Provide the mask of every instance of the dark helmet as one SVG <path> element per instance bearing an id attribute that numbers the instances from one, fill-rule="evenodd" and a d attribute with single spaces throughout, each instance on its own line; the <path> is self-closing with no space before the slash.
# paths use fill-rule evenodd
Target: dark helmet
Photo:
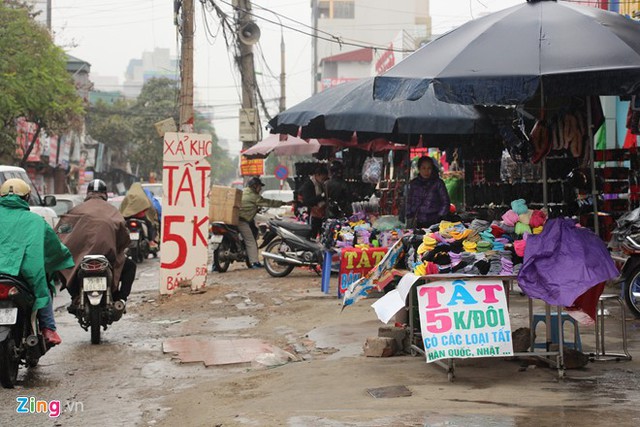
<path id="1" fill-rule="evenodd" d="M 260 179 L 259 177 L 254 177 L 250 179 L 247 184 L 248 187 L 253 187 L 257 185 L 264 187 L 265 185 Z"/>
<path id="2" fill-rule="evenodd" d="M 107 194 L 107 188 L 106 184 L 103 180 L 97 179 L 93 179 L 88 185 L 87 189 L 87 193 L 94 192 Z"/>

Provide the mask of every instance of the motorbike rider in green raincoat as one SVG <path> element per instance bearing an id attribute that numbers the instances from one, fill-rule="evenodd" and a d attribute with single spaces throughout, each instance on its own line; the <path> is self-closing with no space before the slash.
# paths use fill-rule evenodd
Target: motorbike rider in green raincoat
<path id="1" fill-rule="evenodd" d="M 61 339 L 57 333 L 53 312 L 52 295 L 55 289 L 50 279 L 54 273 L 74 265 L 73 259 L 67 247 L 61 243 L 51 226 L 40 216 L 30 211 L 28 202 L 31 190 L 28 184 L 21 179 L 13 178 L 5 181 L 0 188 L 0 248 L 0 272 L 20 278 L 33 287 L 35 298 L 33 310 L 37 310 L 43 336 L 50 345 L 61 344 Z"/>

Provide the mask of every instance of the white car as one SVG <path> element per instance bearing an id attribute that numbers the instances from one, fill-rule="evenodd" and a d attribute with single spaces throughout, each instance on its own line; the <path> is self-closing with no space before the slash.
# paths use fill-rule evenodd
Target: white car
<path id="1" fill-rule="evenodd" d="M 52 207 L 56 205 L 56 200 L 55 196 L 49 195 L 41 197 L 24 169 L 20 167 L 1 165 L 0 168 L 0 185 L 8 179 L 15 178 L 21 179 L 27 183 L 32 188 L 30 200 L 29 199 L 30 210 L 40 215 L 53 227 L 57 224 L 58 216 Z"/>
<path id="2" fill-rule="evenodd" d="M 78 194 L 56 194 L 56 205 L 51 208 L 60 216 L 67 213 L 68 211 L 84 202 L 85 196 Z"/>
<path id="3" fill-rule="evenodd" d="M 276 208 L 263 208 L 256 214 L 255 221 L 259 229 L 260 234 L 264 234 L 268 221 L 277 217 L 282 218 L 295 216 L 291 206 L 288 205 Z M 293 200 L 293 190 L 266 190 L 260 194 L 265 198 L 279 200 L 285 202 L 289 202 Z"/>
<path id="4" fill-rule="evenodd" d="M 261 193 L 263 198 L 270 199 L 279 200 L 285 202 L 289 202 L 294 200 L 294 194 L 293 190 L 266 190 Z M 282 217 L 293 216 L 292 206 L 287 205 L 277 208 L 266 208 L 262 213 L 263 216 L 270 217 L 275 217 L 277 216 Z"/>
<path id="5" fill-rule="evenodd" d="M 149 190 L 157 199 L 161 200 L 163 195 L 163 184 L 161 183 L 141 183 L 142 188 L 145 189 Z"/>

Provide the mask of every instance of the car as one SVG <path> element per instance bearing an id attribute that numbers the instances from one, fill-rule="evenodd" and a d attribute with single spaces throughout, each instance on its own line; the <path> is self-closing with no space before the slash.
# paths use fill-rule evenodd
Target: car
<path id="1" fill-rule="evenodd" d="M 292 206 L 286 205 L 276 208 L 262 208 L 256 215 L 255 220 L 261 233 L 264 231 L 269 220 L 279 217 L 294 217 Z M 261 193 L 262 197 L 269 199 L 273 199 L 288 202 L 294 200 L 294 194 L 293 190 L 266 190 Z"/>
<path id="2" fill-rule="evenodd" d="M 118 209 L 120 209 L 120 206 L 125 196 L 121 195 L 119 195 L 117 196 L 109 197 L 107 201 L 112 205 Z"/>
<path id="3" fill-rule="evenodd" d="M 0 185 L 8 179 L 15 178 L 23 179 L 32 189 L 29 201 L 29 206 L 31 211 L 41 216 L 53 227 L 57 224 L 58 216 L 52 207 L 56 205 L 56 198 L 52 195 L 41 197 L 36 188 L 23 168 L 15 166 L 0 165 Z"/>
<path id="4" fill-rule="evenodd" d="M 56 194 L 56 205 L 51 208 L 60 216 L 67 213 L 68 211 L 84 202 L 85 196 L 78 194 Z"/>
<path id="5" fill-rule="evenodd" d="M 149 190 L 157 199 L 161 201 L 163 194 L 163 184 L 161 183 L 140 183 L 144 190 L 145 189 Z"/>

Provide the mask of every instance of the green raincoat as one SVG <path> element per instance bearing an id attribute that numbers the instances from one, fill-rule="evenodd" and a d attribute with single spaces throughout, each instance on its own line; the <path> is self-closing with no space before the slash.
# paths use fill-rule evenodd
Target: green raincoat
<path id="1" fill-rule="evenodd" d="M 66 246 L 62 244 L 54 231 L 42 217 L 30 211 L 28 203 L 16 195 L 10 194 L 0 198 L 0 253 L 0 272 L 21 278 L 33 286 L 36 299 L 34 306 L 36 310 L 44 307 L 50 302 L 51 292 L 55 292 L 54 286 L 48 279 L 54 272 L 67 268 L 73 267 L 74 263 L 71 254 Z"/>

